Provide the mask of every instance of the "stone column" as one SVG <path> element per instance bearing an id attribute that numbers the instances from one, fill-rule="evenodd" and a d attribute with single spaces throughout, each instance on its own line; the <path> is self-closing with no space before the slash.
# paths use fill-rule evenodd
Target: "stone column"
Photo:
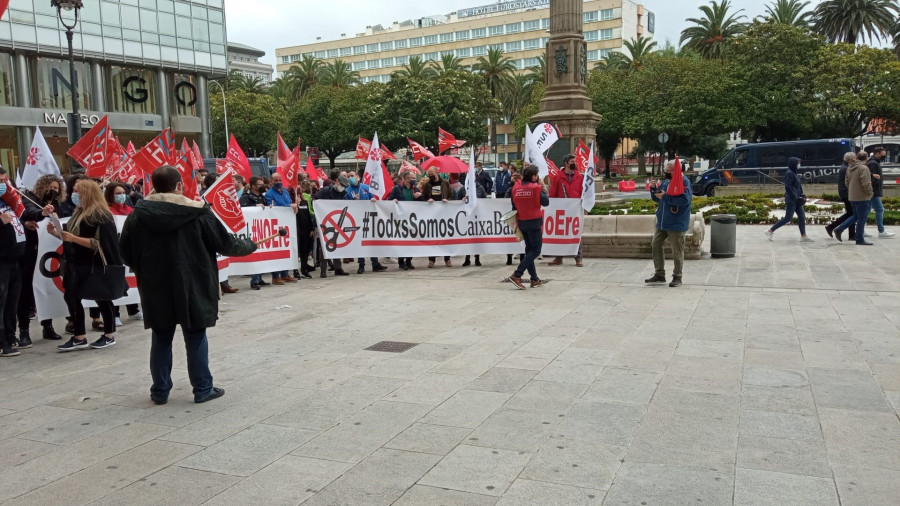
<path id="1" fill-rule="evenodd" d="M 564 154 L 573 153 L 579 137 L 589 144 L 595 139 L 597 125 L 602 118 L 593 111 L 591 101 L 587 95 L 587 47 L 583 35 L 583 0 L 550 0 L 550 38 L 547 44 L 545 57 L 547 72 L 545 79 L 546 93 L 541 103 L 541 112 L 531 118 L 533 123 L 549 122 L 556 125 L 560 129 L 561 138 L 551 149 L 548 155 L 555 163 L 561 163 Z"/>

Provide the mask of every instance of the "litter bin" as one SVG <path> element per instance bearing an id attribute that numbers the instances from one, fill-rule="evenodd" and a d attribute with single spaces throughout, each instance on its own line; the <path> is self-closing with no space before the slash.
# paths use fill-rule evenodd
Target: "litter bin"
<path id="1" fill-rule="evenodd" d="M 736 248 L 736 216 L 732 214 L 720 214 L 711 216 L 711 242 L 710 253 L 712 257 L 719 258 L 730 258 L 735 256 Z"/>

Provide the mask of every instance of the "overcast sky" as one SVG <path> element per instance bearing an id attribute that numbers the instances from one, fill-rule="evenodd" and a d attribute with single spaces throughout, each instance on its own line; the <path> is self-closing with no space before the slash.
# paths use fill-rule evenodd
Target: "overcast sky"
<path id="1" fill-rule="evenodd" d="M 339 39 L 341 32 L 351 36 L 364 31 L 367 25 L 388 25 L 393 22 L 433 15 L 445 14 L 464 8 L 495 3 L 490 0 L 447 0 L 440 2 L 417 0 L 393 0 L 378 2 L 370 0 L 337 0 L 290 2 L 279 0 L 225 0 L 228 41 L 246 44 L 266 51 L 265 63 L 275 64 L 275 48 L 315 42 L 317 36 L 327 40 Z M 702 0 L 642 0 L 645 7 L 656 14 L 656 38 L 662 45 L 667 38 L 677 45 L 680 33 L 687 25 L 685 18 L 700 16 L 699 6 L 709 2 Z M 763 14 L 767 1 L 755 0 L 731 0 L 735 7 L 744 9 L 749 18 Z M 818 0 L 813 0 L 812 5 L 818 4 Z"/>

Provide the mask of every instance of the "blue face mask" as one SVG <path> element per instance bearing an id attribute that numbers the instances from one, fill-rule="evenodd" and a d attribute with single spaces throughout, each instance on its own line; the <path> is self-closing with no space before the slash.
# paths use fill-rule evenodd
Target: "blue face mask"
<path id="1" fill-rule="evenodd" d="M 7 184 L 5 183 L 0 183 L 0 197 L 2 197 L 7 191 Z"/>
<path id="2" fill-rule="evenodd" d="M 273 184 L 273 188 L 279 191 L 283 188 L 283 183 L 282 183 L 278 182 L 280 183 L 275 183 Z"/>
<path id="3" fill-rule="evenodd" d="M 357 179 L 353 177 L 352 176 L 349 180 L 351 186 L 356 186 L 357 184 Z"/>
<path id="4" fill-rule="evenodd" d="M 115 195 L 115 203 L 120 205 L 126 203 L 127 197 L 125 194 L 117 194 L 119 195 Z"/>
<path id="5" fill-rule="evenodd" d="M 240 200 L 244 191 L 245 190 L 241 189 L 236 191 L 237 197 Z"/>
<path id="6" fill-rule="evenodd" d="M 74 203 L 76 207 L 81 205 L 80 195 L 77 193 L 73 193 L 71 197 L 72 198 L 72 202 Z"/>

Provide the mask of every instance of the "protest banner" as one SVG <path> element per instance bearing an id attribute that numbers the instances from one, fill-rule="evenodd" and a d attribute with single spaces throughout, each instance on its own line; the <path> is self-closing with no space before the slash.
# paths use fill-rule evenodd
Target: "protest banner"
<path id="1" fill-rule="evenodd" d="M 271 236 L 278 233 L 278 228 L 288 228 L 287 236 L 274 238 L 258 246 L 258 250 L 248 256 L 228 258 L 227 271 L 229 275 L 246 275 L 285 271 L 292 271 L 297 268 L 298 246 L 294 238 L 297 237 L 297 222 L 296 217 L 292 209 L 288 207 L 275 207 L 271 208 L 253 207 L 241 208 L 244 214 L 245 227 L 237 232 L 238 237 L 257 241 Z"/>
<path id="2" fill-rule="evenodd" d="M 524 252 L 524 243 L 517 240 L 512 229 L 500 218 L 511 209 L 510 199 L 479 199 L 474 211 L 466 214 L 463 201 L 440 203 L 378 201 L 338 201 L 318 200 L 313 202 L 316 215 L 320 220 L 320 245 L 326 258 L 393 257 L 455 256 L 470 254 L 515 254 Z M 543 254 L 553 256 L 571 256 L 576 254 L 580 242 L 583 219 L 580 199 L 550 199 L 550 206 L 544 209 Z"/>

